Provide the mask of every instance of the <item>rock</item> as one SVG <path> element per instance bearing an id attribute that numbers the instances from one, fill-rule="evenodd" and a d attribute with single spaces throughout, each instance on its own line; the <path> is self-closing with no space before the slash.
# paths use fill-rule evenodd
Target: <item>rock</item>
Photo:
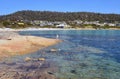
<path id="1" fill-rule="evenodd" d="M 29 57 L 26 57 L 25 60 L 27 62 L 33 60 Z"/>
<path id="2" fill-rule="evenodd" d="M 54 75 L 54 73 L 49 71 L 47 73 L 51 75 Z"/>
<path id="3" fill-rule="evenodd" d="M 11 66 L 16 65 L 16 63 L 14 62 L 5 62 L 5 64 Z"/>
<path id="4" fill-rule="evenodd" d="M 37 59 L 31 59 L 34 61 L 40 61 Z"/>
<path id="5" fill-rule="evenodd" d="M 26 62 L 31 61 L 45 61 L 45 58 L 39 58 L 35 59 L 28 57 L 26 57 L 25 60 Z"/>
<path id="6" fill-rule="evenodd" d="M 39 61 L 45 61 L 45 58 L 38 58 Z"/>
<path id="7" fill-rule="evenodd" d="M 74 74 L 77 74 L 76 70 L 71 70 L 70 72 Z"/>
<path id="8" fill-rule="evenodd" d="M 49 51 L 53 52 L 57 52 L 58 50 L 54 48 Z"/>

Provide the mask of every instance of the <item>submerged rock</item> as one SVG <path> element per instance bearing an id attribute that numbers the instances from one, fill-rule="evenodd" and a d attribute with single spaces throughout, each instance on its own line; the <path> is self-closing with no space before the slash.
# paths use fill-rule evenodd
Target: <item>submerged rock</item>
<path id="1" fill-rule="evenodd" d="M 39 61 L 45 61 L 45 58 L 38 58 Z"/>
<path id="2" fill-rule="evenodd" d="M 71 70 L 70 72 L 74 74 L 77 74 L 76 70 Z"/>
<path id="3" fill-rule="evenodd" d="M 47 73 L 51 75 L 54 75 L 54 73 L 49 71 Z"/>
<path id="4" fill-rule="evenodd" d="M 47 59 L 43 58 L 33 58 L 27 57 L 24 59 L 26 62 L 31 61 L 45 61 Z"/>
<path id="5" fill-rule="evenodd" d="M 58 50 L 54 48 L 49 50 L 52 52 L 57 52 Z"/>
<path id="6" fill-rule="evenodd" d="M 24 60 L 27 62 L 33 60 L 29 57 L 26 57 Z"/>
<path id="7" fill-rule="evenodd" d="M 20 63 L 22 62 L 17 62 L 16 64 L 11 66 L 11 63 L 10 64 L 10 65 L 9 65 L 5 63 L 1 63 L 0 66 L 0 79 L 59 79 L 53 74 L 58 71 L 56 70 L 58 69 L 54 62 L 50 61 L 44 61 L 46 62 L 40 61 L 34 61 L 33 62 L 33 58 L 30 58 L 31 61 L 32 59 L 32 61 L 25 63 L 27 62 L 24 62 Z M 28 60 L 29 58 L 29 57 L 27 58 Z M 36 59 L 38 59 L 37 57 Z"/>

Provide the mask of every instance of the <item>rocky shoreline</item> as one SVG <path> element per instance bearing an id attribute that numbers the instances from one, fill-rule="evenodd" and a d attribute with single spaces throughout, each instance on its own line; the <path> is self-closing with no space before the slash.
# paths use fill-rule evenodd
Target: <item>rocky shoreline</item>
<path id="1" fill-rule="evenodd" d="M 43 58 L 33 58 L 35 59 L 27 57 L 24 59 L 22 60 L 25 60 L 21 62 L 11 61 L 7 61 L 6 59 L 10 58 L 12 56 L 19 56 L 34 52 L 40 49 L 56 44 L 60 42 L 62 42 L 58 39 L 52 39 L 40 37 L 30 36 L 24 36 L 17 34 L 19 33 L 11 32 L 0 32 L 0 60 L 1 58 L 0 65 L 0 79 L 59 79 L 57 78 L 56 78 L 54 74 L 58 69 L 58 68 L 55 63 L 54 61 L 48 61 L 47 59 Z"/>
<path id="2" fill-rule="evenodd" d="M 20 35 L 16 33 L 12 32 L 1 32 L 0 35 L 0 59 L 10 57 L 8 56 L 22 55 L 34 52 L 40 49 L 56 44 L 60 42 L 62 42 L 58 39 L 53 39 L 40 37 L 32 36 L 26 36 Z"/>
<path id="3" fill-rule="evenodd" d="M 1 70 L 0 75 L 0 79 L 59 79 L 57 78 L 56 78 L 54 73 L 58 70 L 58 68 L 55 63 L 56 62 L 51 61 L 47 62 L 49 61 L 41 61 L 35 60 L 37 61 L 22 62 L 4 62 L 0 63 L 0 72 Z"/>

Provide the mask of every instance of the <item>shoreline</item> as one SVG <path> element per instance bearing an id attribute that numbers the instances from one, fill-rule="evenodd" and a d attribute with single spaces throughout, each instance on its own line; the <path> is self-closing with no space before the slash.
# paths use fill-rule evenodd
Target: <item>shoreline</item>
<path id="1" fill-rule="evenodd" d="M 101 29 L 87 28 L 27 28 L 19 29 L 5 28 L 0 28 L 0 31 L 37 31 L 41 30 L 39 31 L 44 30 L 120 30 L 120 29 L 114 28 L 105 29 Z"/>
<path id="2" fill-rule="evenodd" d="M 13 36 L 8 39 L 0 39 L 0 60 L 6 58 L 13 56 L 20 55 L 29 54 L 27 53 L 32 53 L 43 48 L 51 46 L 56 44 L 62 41 L 58 39 L 44 38 L 45 37 L 30 36 L 16 35 L 17 36 Z"/>

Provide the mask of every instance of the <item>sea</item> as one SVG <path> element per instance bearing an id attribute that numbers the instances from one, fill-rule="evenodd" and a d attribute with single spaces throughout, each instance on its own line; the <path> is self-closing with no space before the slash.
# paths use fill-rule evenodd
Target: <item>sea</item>
<path id="1" fill-rule="evenodd" d="M 49 38 L 53 38 L 62 40 L 62 42 L 58 44 L 45 48 L 34 53 L 29 54 L 22 56 L 18 58 L 19 59 L 15 61 L 19 61 L 25 57 L 28 56 L 34 58 L 38 58 L 42 57 L 49 61 L 53 61 L 58 64 L 56 64 L 58 68 L 58 71 L 54 72 L 54 75 L 59 78 L 62 79 L 120 79 L 120 30 L 38 30 L 34 31 L 20 31 L 19 34 L 24 35 L 30 35 L 44 37 Z M 56 51 L 49 51 L 52 49 L 56 49 Z M 45 52 L 45 54 L 41 53 L 44 52 Z"/>

